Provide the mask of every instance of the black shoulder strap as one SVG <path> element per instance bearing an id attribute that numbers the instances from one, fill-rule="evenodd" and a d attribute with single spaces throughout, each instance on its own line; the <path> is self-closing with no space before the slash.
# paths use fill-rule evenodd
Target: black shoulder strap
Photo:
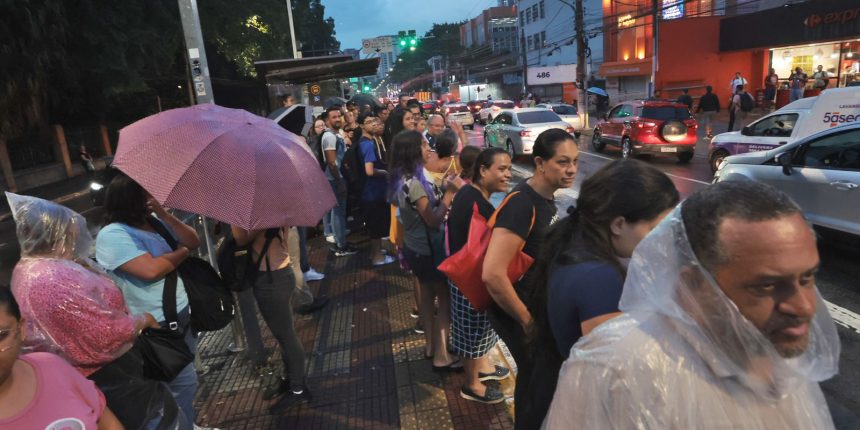
<path id="1" fill-rule="evenodd" d="M 171 249 L 176 250 L 178 247 L 178 243 L 162 222 L 153 216 L 148 216 L 146 219 L 149 224 L 167 243 L 171 248 Z"/>
<path id="2" fill-rule="evenodd" d="M 164 316 L 169 328 L 173 330 L 178 330 L 178 316 L 176 308 L 176 300 L 178 277 L 177 270 L 173 270 L 165 276 L 162 300 L 162 308 Z M 162 222 L 153 216 L 148 216 L 147 221 L 156 231 L 160 235 L 161 235 L 173 250 L 177 249 L 178 243 L 169 232 Z"/>
<path id="3" fill-rule="evenodd" d="M 270 272 L 271 267 L 268 260 L 267 253 L 274 239 L 276 238 L 280 241 L 284 240 L 280 236 L 281 228 L 270 228 L 265 231 L 265 241 L 263 246 L 261 250 L 259 258 L 255 264 L 256 269 L 259 270 L 261 266 L 262 262 L 265 257 L 266 260 L 267 268 Z"/>

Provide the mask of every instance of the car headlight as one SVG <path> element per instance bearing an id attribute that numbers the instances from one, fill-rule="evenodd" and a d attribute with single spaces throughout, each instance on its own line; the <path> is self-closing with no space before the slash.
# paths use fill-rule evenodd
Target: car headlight
<path id="1" fill-rule="evenodd" d="M 93 191 L 99 191 L 103 189 L 105 187 L 101 184 L 96 182 L 92 182 L 90 185 L 90 189 Z"/>

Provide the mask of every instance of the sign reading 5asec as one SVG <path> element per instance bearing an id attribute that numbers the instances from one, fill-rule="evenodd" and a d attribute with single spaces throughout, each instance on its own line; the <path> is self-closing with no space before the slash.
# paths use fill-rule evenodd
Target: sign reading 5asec
<path id="1" fill-rule="evenodd" d="M 853 122 L 860 121 L 860 113 L 847 114 L 838 112 L 825 112 L 823 116 L 823 123 L 830 123 L 831 127 L 844 124 Z"/>

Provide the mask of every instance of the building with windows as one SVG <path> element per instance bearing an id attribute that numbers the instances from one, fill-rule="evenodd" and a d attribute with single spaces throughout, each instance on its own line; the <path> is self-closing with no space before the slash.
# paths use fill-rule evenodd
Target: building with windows
<path id="1" fill-rule="evenodd" d="M 498 6 L 486 9 L 474 18 L 460 25 L 460 36 L 461 44 L 466 50 L 465 54 L 451 61 L 452 75 L 459 77 L 458 82 L 461 94 L 470 94 L 460 98 L 475 99 L 484 99 L 489 95 L 495 98 L 515 98 L 522 90 L 522 67 L 519 57 L 519 41 L 517 23 L 517 6 Z"/>
<path id="2" fill-rule="evenodd" d="M 794 2 L 774 1 L 751 2 L 740 0 L 660 0 L 658 28 L 658 60 L 654 62 L 653 12 L 650 0 L 602 0 L 605 60 L 598 73 L 606 78 L 606 88 L 612 102 L 648 96 L 654 69 L 654 94 L 664 98 L 677 98 L 686 87 L 695 100 L 710 84 L 722 102 L 729 100 L 732 90 L 730 83 L 738 71 L 748 81 L 747 91 L 763 99 L 764 80 L 770 68 L 774 68 L 783 87 L 793 68 L 800 67 L 811 77 L 814 70 L 820 64 L 826 73 L 828 87 L 843 86 L 860 80 L 860 11 L 860 0 L 823 0 Z M 782 92 L 777 92 L 778 107 Z M 811 78 L 807 88 L 813 90 Z"/>
<path id="3" fill-rule="evenodd" d="M 527 72 L 527 90 L 543 100 L 574 102 L 576 94 L 576 70 L 577 54 L 576 33 L 574 25 L 574 10 L 571 5 L 557 0 L 520 0 L 518 4 L 518 23 L 521 48 L 526 52 Z M 603 61 L 603 40 L 601 24 L 603 11 L 599 0 L 584 0 L 584 18 L 587 40 L 586 63 L 586 74 L 591 82 Z"/>

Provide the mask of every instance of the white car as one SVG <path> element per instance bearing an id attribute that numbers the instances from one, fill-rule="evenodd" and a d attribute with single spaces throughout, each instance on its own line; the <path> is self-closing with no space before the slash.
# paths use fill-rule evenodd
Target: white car
<path id="1" fill-rule="evenodd" d="M 537 136 L 542 132 L 549 129 L 561 129 L 573 134 L 575 129 L 550 110 L 542 108 L 525 108 L 516 110 L 510 109 L 501 110 L 491 123 L 484 127 L 484 147 L 498 147 L 504 149 L 513 157 L 522 154 L 531 154 Z"/>
<path id="2" fill-rule="evenodd" d="M 846 234 L 860 238 L 860 122 L 832 128 L 769 150 L 729 156 L 723 160 L 715 174 L 714 182 L 730 180 L 753 180 L 766 183 L 786 193 L 800 206 L 811 223 L 828 231 L 836 231 L 836 237 L 845 238 Z"/>
<path id="3" fill-rule="evenodd" d="M 469 107 L 464 103 L 450 103 L 443 105 L 442 112 L 449 120 L 453 120 L 458 122 L 465 128 L 472 130 L 474 129 L 475 120 Z"/>
<path id="4" fill-rule="evenodd" d="M 501 99 L 499 100 L 489 100 L 486 105 L 479 113 L 479 121 L 483 124 L 487 124 L 494 120 L 495 117 L 504 109 L 513 109 L 515 105 L 514 101 Z"/>
<path id="5" fill-rule="evenodd" d="M 536 105 L 537 108 L 543 108 L 550 109 L 561 117 L 568 124 L 575 129 L 575 136 L 579 137 L 583 128 L 581 119 L 578 114 L 577 107 L 569 104 L 553 103 L 544 103 Z"/>

